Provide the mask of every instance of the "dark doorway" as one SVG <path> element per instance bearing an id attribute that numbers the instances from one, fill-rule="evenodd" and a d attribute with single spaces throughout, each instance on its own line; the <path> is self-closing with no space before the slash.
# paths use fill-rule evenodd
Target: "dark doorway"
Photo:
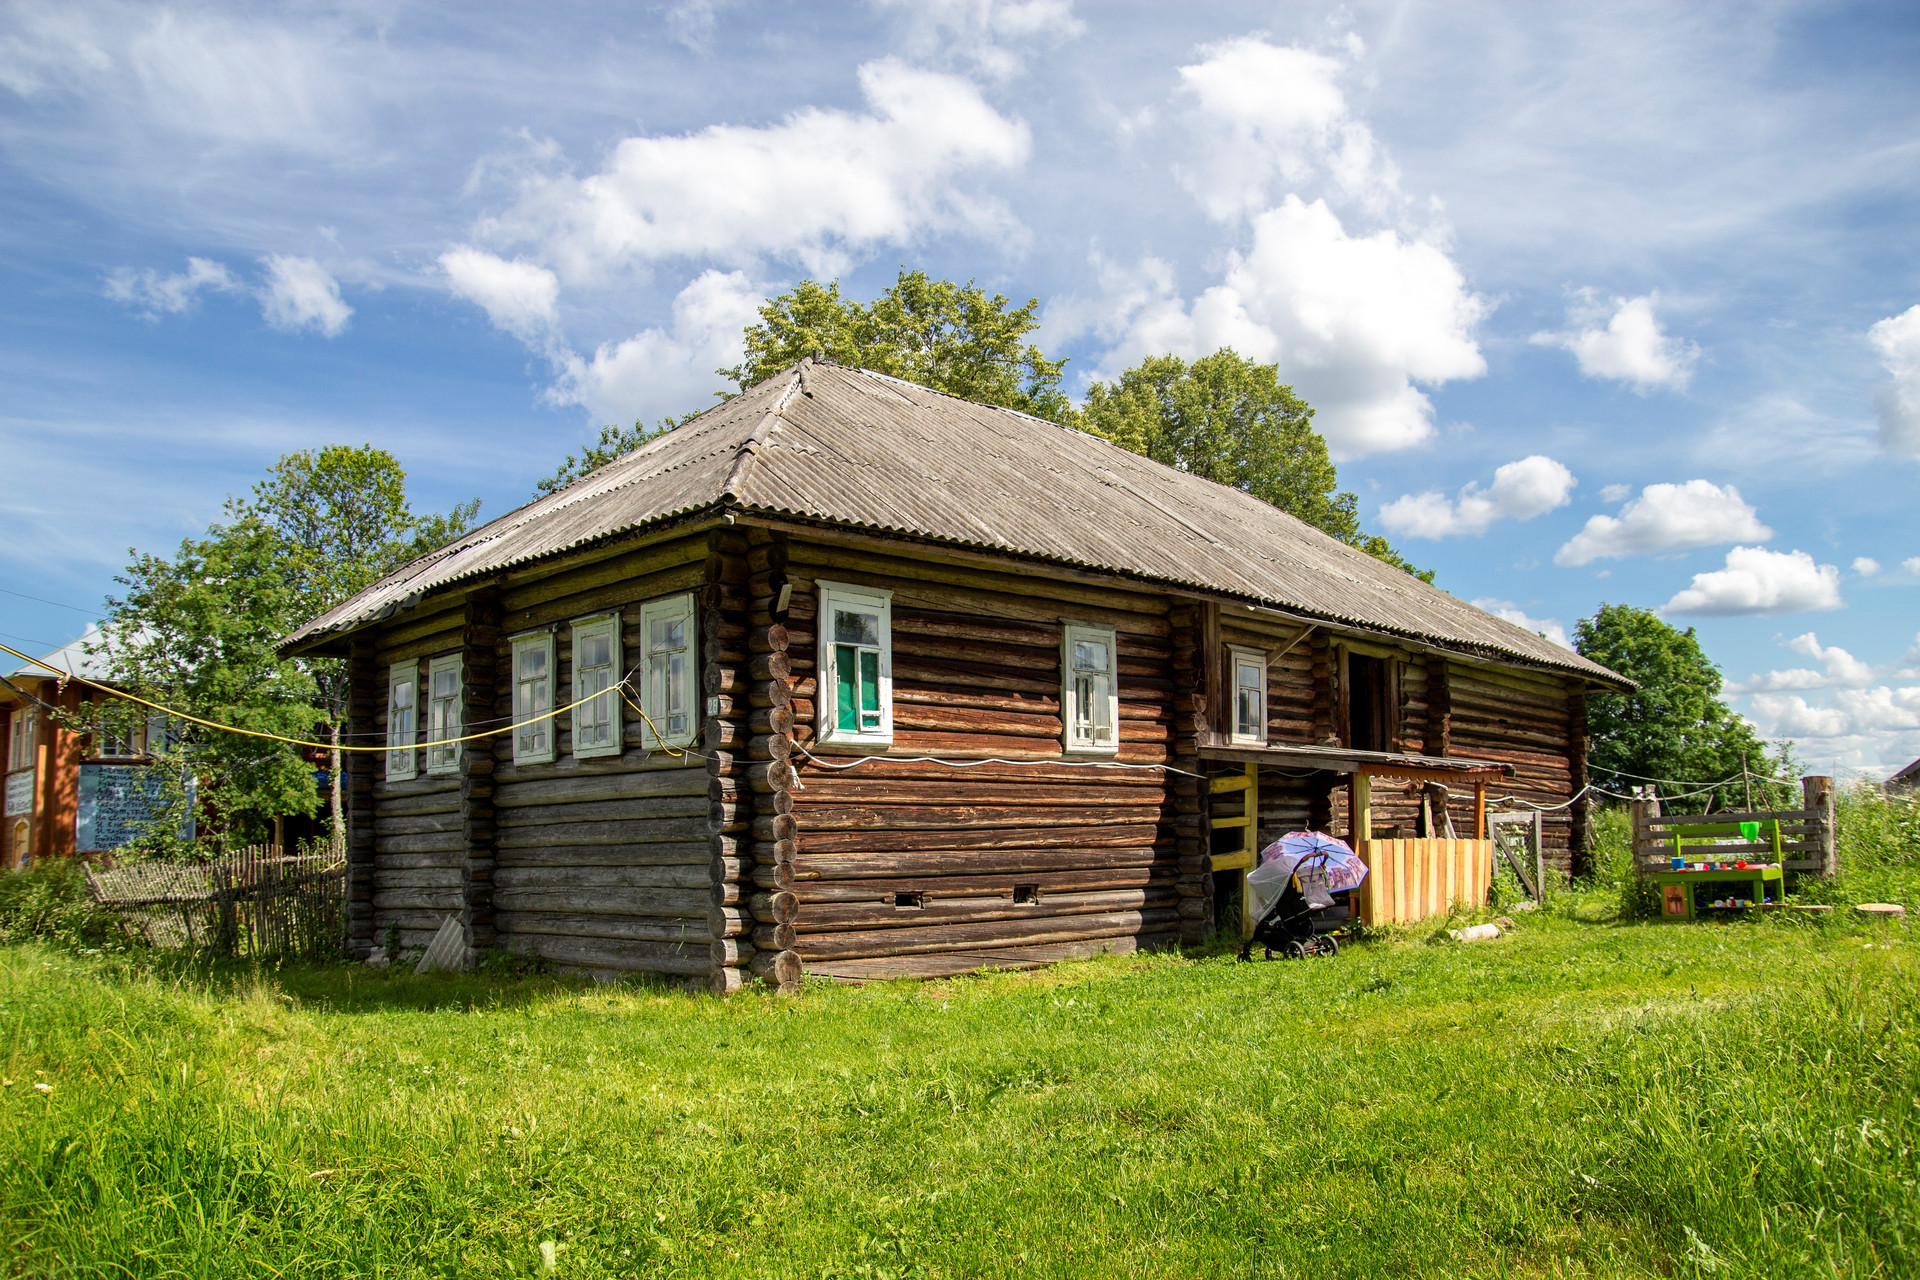
<path id="1" fill-rule="evenodd" d="M 1348 747 L 1355 750 L 1386 751 L 1391 750 L 1391 704 L 1388 696 L 1388 661 L 1350 652 L 1347 657 Z"/>

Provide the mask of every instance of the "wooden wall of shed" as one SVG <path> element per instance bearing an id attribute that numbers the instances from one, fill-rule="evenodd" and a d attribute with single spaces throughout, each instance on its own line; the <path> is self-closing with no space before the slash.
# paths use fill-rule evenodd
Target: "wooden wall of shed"
<path id="1" fill-rule="evenodd" d="M 401 949 L 424 948 L 447 916 L 459 917 L 463 912 L 466 857 L 459 775 L 427 775 L 424 747 L 414 751 L 415 777 L 398 782 L 387 779 L 387 755 L 368 753 L 372 816 L 371 945 L 384 946 L 393 941 Z M 416 686 L 416 728 L 424 720 L 425 698 L 418 696 L 431 657 L 461 650 L 464 614 L 456 601 L 379 630 L 374 638 L 369 699 L 373 711 L 368 728 L 373 737 L 360 740 L 385 743 L 389 714 L 387 695 L 394 666 L 412 666 Z"/>
<path id="2" fill-rule="evenodd" d="M 1490 784 L 1491 796 L 1511 795 L 1538 805 L 1563 805 L 1584 782 L 1585 733 L 1577 713 L 1584 710 L 1582 693 L 1569 680 L 1511 669 L 1497 670 L 1450 661 L 1451 743 L 1454 755 L 1495 761 L 1513 766 L 1515 775 Z M 1579 815 L 1571 808 L 1557 808 L 1543 815 L 1543 842 L 1548 863 L 1565 875 L 1584 860 L 1584 832 L 1575 828 Z M 1457 796 L 1453 820 L 1464 837 L 1472 818 L 1463 823 Z"/>
<path id="3" fill-rule="evenodd" d="M 623 754 L 582 760 L 572 756 L 571 714 L 555 717 L 555 759 L 549 763 L 515 764 L 511 734 L 489 740 L 494 761 L 492 911 L 499 946 L 563 968 L 606 973 L 645 971 L 704 977 L 710 966 L 708 778 L 700 758 L 644 748 L 641 718 L 623 707 Z M 692 534 L 582 566 L 507 583 L 501 592 L 494 714 L 505 724 L 512 717 L 511 637 L 550 626 L 556 631 L 554 705 L 573 702 L 569 620 L 619 610 L 626 670 L 642 668 L 641 606 L 649 600 L 702 589 L 706 583 L 707 538 Z"/>
<path id="4" fill-rule="evenodd" d="M 1182 800 L 1162 770 L 992 764 L 962 769 L 881 758 L 842 770 L 849 756 L 822 756 L 829 764 L 797 758 L 792 922 L 760 921 L 755 945 L 792 944 L 807 963 L 987 951 L 1010 955 L 1025 947 L 1112 942 L 1117 948 L 1174 940 L 1179 924 L 1176 841 Z M 1167 604 L 1162 597 L 794 540 L 790 546 L 791 612 L 787 635 L 796 741 L 804 748 L 814 740 L 817 581 L 825 579 L 891 589 L 895 742 L 891 755 L 1054 762 L 1061 759 L 1060 655 L 1062 618 L 1116 628 L 1121 763 L 1169 763 L 1174 724 L 1174 684 Z M 1198 795 L 1183 798 L 1198 854 Z M 1016 887 L 1032 891 L 1037 901 L 1016 901 Z"/>

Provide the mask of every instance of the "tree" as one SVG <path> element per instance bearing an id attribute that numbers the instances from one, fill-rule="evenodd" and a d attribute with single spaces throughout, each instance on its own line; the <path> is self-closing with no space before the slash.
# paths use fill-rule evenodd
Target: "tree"
<path id="1" fill-rule="evenodd" d="M 970 400 L 1025 412 L 1053 421 L 1063 421 L 1072 407 L 1060 387 L 1066 360 L 1048 360 L 1036 345 L 1023 341 L 1039 325 L 1037 297 L 1016 308 L 1004 294 L 989 295 L 970 281 L 963 286 L 902 268 L 895 284 L 869 305 L 845 299 L 836 280 L 824 286 L 808 279 L 760 308 L 761 322 L 745 330 L 745 357 L 740 365 L 718 371 L 745 390 L 816 351 L 841 364 L 872 370 Z"/>
<path id="2" fill-rule="evenodd" d="M 253 489 L 251 499 L 232 508 L 270 529 L 280 542 L 281 568 L 291 593 L 288 615 L 274 639 L 354 595 L 406 563 L 459 537 L 474 523 L 481 502 L 477 497 L 443 514 L 414 514 L 407 497 L 405 471 L 393 454 L 368 444 L 360 447 L 335 445 L 283 455 Z M 330 808 L 336 833 L 343 832 L 340 737 L 346 714 L 347 684 L 345 665 L 336 658 L 298 660 L 313 680 L 332 746 Z"/>
<path id="3" fill-rule="evenodd" d="M 323 714 L 316 706 L 314 677 L 298 663 L 280 660 L 274 648 L 295 615 L 299 598 L 278 533 L 239 504 L 229 503 L 227 524 L 214 524 L 205 538 L 184 540 L 173 558 L 137 553 L 119 581 L 127 590 L 109 601 L 103 648 L 112 679 L 140 697 L 208 721 L 291 738 L 308 738 Z M 189 775 L 199 780 L 198 802 L 227 834 L 258 839 L 276 815 L 312 813 L 315 797 L 310 767 L 289 744 L 178 722 L 179 737 L 158 746 L 164 793 L 179 805 L 190 792 L 180 781 Z M 176 810 L 149 824 L 151 841 L 164 845 L 181 816 Z"/>
<path id="4" fill-rule="evenodd" d="M 1795 770 L 1789 742 L 1771 756 L 1751 725 L 1721 700 L 1722 674 L 1704 651 L 1692 627 L 1680 632 L 1648 609 L 1603 603 L 1594 617 L 1579 621 L 1575 633 L 1575 651 L 1641 685 L 1633 694 L 1588 696 L 1589 768 L 1595 785 L 1624 794 L 1649 779 L 1674 780 L 1694 786 L 1660 785 L 1664 796 L 1733 778 L 1707 794 L 1668 802 L 1676 809 L 1745 808 L 1747 789 L 1740 776 L 1748 768 L 1757 776 L 1756 797 L 1765 793 L 1769 803 L 1787 803 Z"/>
<path id="5" fill-rule="evenodd" d="M 597 442 L 583 447 L 579 456 L 569 454 L 553 474 L 536 483 L 535 498 L 559 491 L 588 474 L 614 461 L 660 435 L 672 430 L 699 415 L 697 410 L 678 418 L 664 418 L 652 429 L 637 420 L 630 429 L 610 424 L 602 427 Z"/>
<path id="6" fill-rule="evenodd" d="M 1093 382 L 1083 408 L 1072 416 L 1073 425 L 1167 465 L 1243 490 L 1352 546 L 1431 583 L 1433 574 L 1413 568 L 1382 537 L 1362 533 L 1353 492 L 1338 492 L 1338 475 L 1323 438 L 1312 426 L 1313 410 L 1280 381 L 1277 365 L 1256 363 L 1227 347 L 1190 364 L 1173 355 L 1151 356 L 1110 383 Z"/>

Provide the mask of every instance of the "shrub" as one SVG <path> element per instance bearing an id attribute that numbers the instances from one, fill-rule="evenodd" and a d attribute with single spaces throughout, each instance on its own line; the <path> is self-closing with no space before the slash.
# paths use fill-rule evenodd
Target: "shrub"
<path id="1" fill-rule="evenodd" d="M 94 948 L 121 942 L 124 937 L 114 917 L 94 904 L 88 894 L 81 864 L 72 858 L 47 859 L 26 870 L 0 876 L 0 945 L 38 940 L 73 949 Z"/>

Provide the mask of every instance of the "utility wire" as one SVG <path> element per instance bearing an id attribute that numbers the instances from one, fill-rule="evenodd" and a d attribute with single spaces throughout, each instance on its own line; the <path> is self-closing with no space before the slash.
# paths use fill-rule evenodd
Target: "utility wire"
<path id="1" fill-rule="evenodd" d="M 101 611 L 96 609 L 89 609 L 54 601 L 5 588 L 0 588 L 0 593 L 6 594 L 48 605 L 73 610 L 96 618 Z"/>

